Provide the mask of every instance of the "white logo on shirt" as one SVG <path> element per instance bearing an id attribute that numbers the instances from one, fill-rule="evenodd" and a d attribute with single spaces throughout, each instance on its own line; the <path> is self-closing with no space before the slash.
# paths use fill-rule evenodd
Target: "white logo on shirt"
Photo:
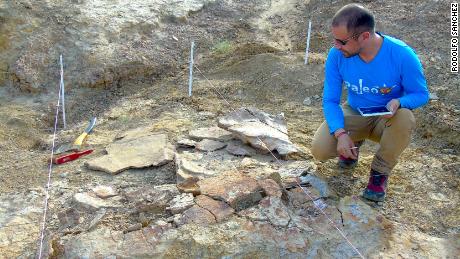
<path id="1" fill-rule="evenodd" d="M 354 92 L 358 94 L 363 94 L 367 93 L 378 94 L 384 95 L 389 93 L 393 90 L 392 89 L 396 87 L 396 85 L 391 86 L 387 86 L 384 83 L 382 87 L 376 86 L 373 87 L 363 86 L 362 79 L 359 79 L 359 86 L 353 85 L 346 81 L 344 81 L 345 89 L 349 89 Z"/>

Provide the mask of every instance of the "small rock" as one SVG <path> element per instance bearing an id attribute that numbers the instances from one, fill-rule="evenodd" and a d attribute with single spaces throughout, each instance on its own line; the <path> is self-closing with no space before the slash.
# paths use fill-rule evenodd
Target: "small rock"
<path id="1" fill-rule="evenodd" d="M 207 196 L 203 195 L 200 195 L 196 197 L 195 201 L 197 205 L 211 212 L 214 216 L 217 222 L 221 222 L 222 221 L 226 218 L 230 216 L 234 213 L 234 210 L 224 202 L 215 200 Z"/>
<path id="2" fill-rule="evenodd" d="M 173 214 L 176 214 L 181 213 L 194 205 L 194 199 L 193 194 L 189 193 L 180 193 L 182 194 L 176 196 L 170 201 L 168 207 L 165 209 L 169 211 Z"/>
<path id="3" fill-rule="evenodd" d="M 201 193 L 199 185 L 196 183 L 200 180 L 196 177 L 191 177 L 182 182 L 177 184 L 177 187 L 180 192 L 185 193 L 191 193 L 196 196 L 200 194 Z"/>
<path id="4" fill-rule="evenodd" d="M 188 209 L 182 214 L 176 214 L 177 217 L 174 218 L 174 223 L 178 226 L 194 223 L 195 224 L 202 225 L 206 225 L 211 224 L 216 222 L 215 218 L 211 212 L 196 205 L 194 205 L 194 206 Z"/>
<path id="5" fill-rule="evenodd" d="M 332 196 L 336 195 L 335 194 L 331 189 L 327 183 L 327 181 L 317 176 L 311 174 L 307 174 L 309 175 L 299 177 L 301 184 L 306 183 L 308 183 L 319 192 L 320 197 L 325 198 Z"/>
<path id="6" fill-rule="evenodd" d="M 433 92 L 429 94 L 429 99 L 432 100 L 439 100 L 439 98 L 436 93 Z"/>
<path id="7" fill-rule="evenodd" d="M 110 186 L 104 186 L 100 185 L 93 188 L 93 192 L 100 198 L 104 199 L 112 197 L 117 195 L 117 192 Z"/>
<path id="8" fill-rule="evenodd" d="M 222 142 L 208 139 L 204 139 L 196 144 L 196 149 L 205 152 L 210 152 L 218 150 L 223 148 L 228 144 L 226 144 Z"/>
<path id="9" fill-rule="evenodd" d="M 177 144 L 180 147 L 191 148 L 196 146 L 197 142 L 193 140 L 187 139 L 182 139 L 178 141 Z"/>
<path id="10" fill-rule="evenodd" d="M 201 158 L 202 160 L 203 154 L 201 153 L 197 153 L 185 152 L 181 154 L 176 154 L 175 158 L 176 164 L 176 179 L 177 183 L 181 183 L 185 181 L 190 178 L 194 178 L 203 179 L 213 176 L 217 173 L 212 170 L 208 170 L 201 165 L 202 163 Z"/>
<path id="11" fill-rule="evenodd" d="M 267 196 L 271 196 L 281 198 L 282 194 L 281 188 L 280 187 L 274 180 L 270 179 L 265 179 L 263 180 L 259 180 L 259 184 L 262 188 L 266 195 Z"/>
<path id="12" fill-rule="evenodd" d="M 312 101 L 310 97 L 306 97 L 303 102 L 304 105 L 309 106 L 312 104 Z"/>
<path id="13" fill-rule="evenodd" d="M 434 200 L 444 202 L 448 202 L 449 200 L 444 194 L 440 193 L 430 193 L 429 195 L 432 200 Z"/>
<path id="14" fill-rule="evenodd" d="M 142 229 L 142 225 L 141 223 L 138 223 L 131 225 L 123 231 L 124 234 L 135 231 Z"/>
<path id="15" fill-rule="evenodd" d="M 86 231 L 90 231 L 94 229 L 97 225 L 103 218 L 106 214 L 106 209 L 100 209 L 96 214 L 89 224 L 86 230 Z"/>

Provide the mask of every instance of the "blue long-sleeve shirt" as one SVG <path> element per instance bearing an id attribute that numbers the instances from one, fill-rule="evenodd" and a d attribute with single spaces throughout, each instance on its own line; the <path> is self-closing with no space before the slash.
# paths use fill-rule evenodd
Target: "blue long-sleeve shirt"
<path id="1" fill-rule="evenodd" d="M 328 55 L 325 67 L 325 77 L 323 95 L 323 108 L 325 117 L 332 135 L 338 128 L 344 128 L 344 117 L 343 112 L 340 106 L 340 99 L 342 91 L 342 84 L 348 91 L 347 101 L 351 108 L 356 110 L 360 107 L 379 106 L 385 106 L 391 99 L 399 99 L 402 108 L 415 109 L 427 103 L 429 99 L 429 94 L 422 66 L 414 50 L 402 41 L 386 35 L 380 35 L 384 37 L 382 46 L 375 57 L 368 63 L 364 62 L 358 55 L 348 58 L 344 57 L 340 50 L 335 48 L 331 48 Z"/>

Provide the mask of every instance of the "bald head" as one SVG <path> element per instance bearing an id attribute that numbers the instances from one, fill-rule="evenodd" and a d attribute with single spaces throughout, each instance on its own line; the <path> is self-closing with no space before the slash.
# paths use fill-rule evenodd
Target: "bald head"
<path id="1" fill-rule="evenodd" d="M 341 26 L 345 26 L 349 32 L 354 33 L 364 32 L 365 31 L 374 32 L 375 22 L 373 14 L 367 9 L 360 5 L 356 4 L 348 4 L 341 8 L 334 16 L 332 22 L 333 27 Z"/>

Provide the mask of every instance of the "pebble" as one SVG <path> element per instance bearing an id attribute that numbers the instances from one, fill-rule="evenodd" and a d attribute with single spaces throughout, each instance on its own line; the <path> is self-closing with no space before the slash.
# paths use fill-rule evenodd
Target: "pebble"
<path id="1" fill-rule="evenodd" d="M 308 97 L 304 99 L 303 104 L 307 106 L 308 106 L 312 104 L 312 101 L 310 97 Z"/>

